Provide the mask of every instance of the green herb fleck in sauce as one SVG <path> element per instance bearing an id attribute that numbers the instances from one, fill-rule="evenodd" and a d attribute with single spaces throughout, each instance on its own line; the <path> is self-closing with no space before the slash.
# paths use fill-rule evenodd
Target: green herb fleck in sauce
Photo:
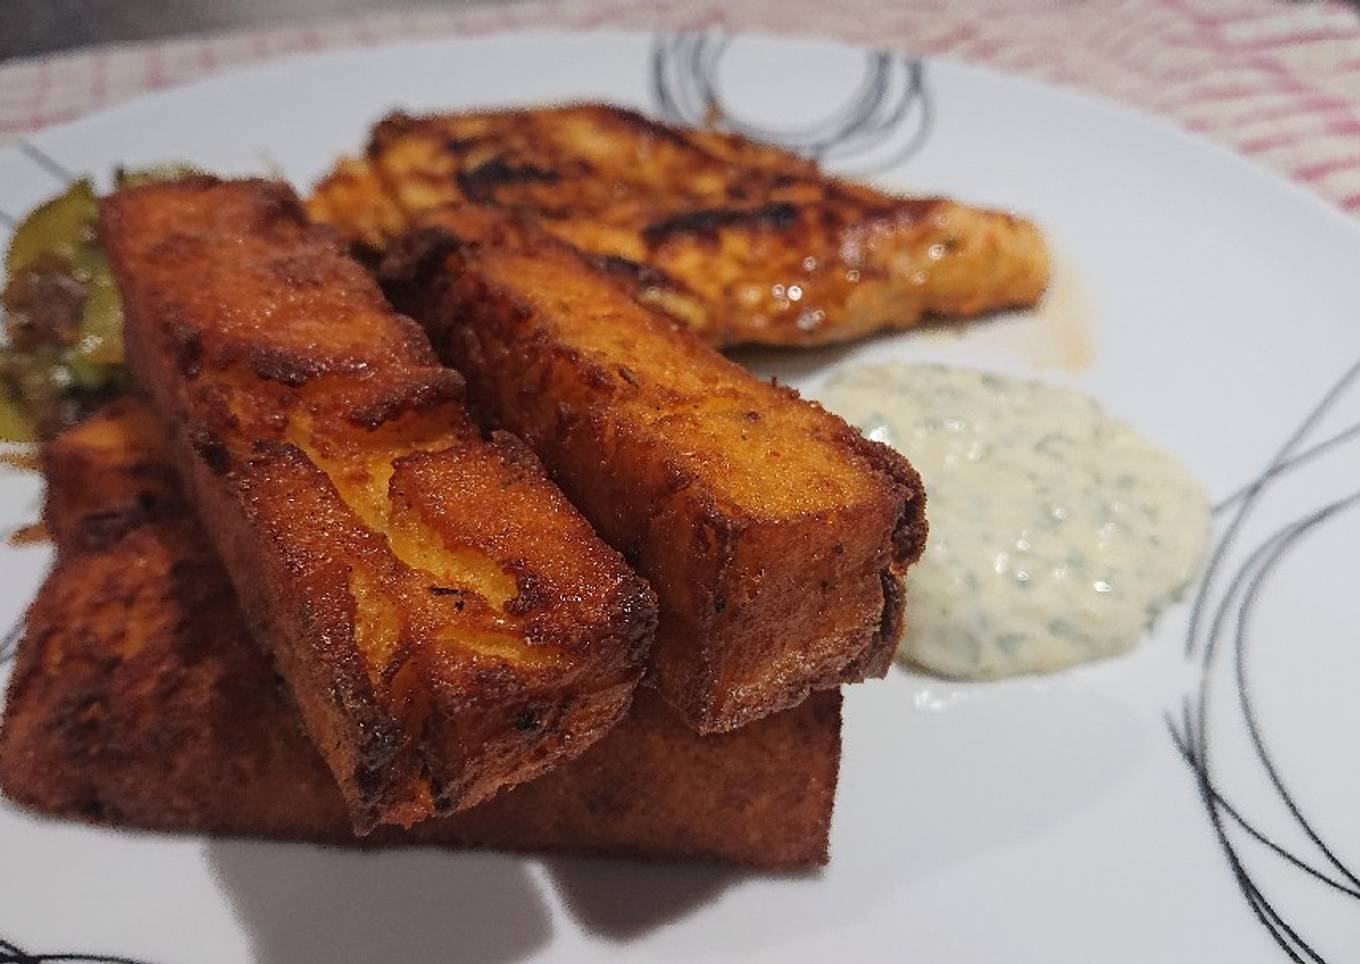
<path id="1" fill-rule="evenodd" d="M 1087 396 L 1030 381 L 934 365 L 881 365 L 848 369 L 830 382 L 822 401 L 875 438 L 892 444 L 908 457 L 925 480 L 930 537 L 925 554 L 908 573 L 908 630 L 898 657 L 950 677 L 981 678 L 1050 671 L 1125 651 L 1135 644 L 1156 614 L 1196 576 L 1210 533 L 1208 508 L 1202 491 L 1177 461 L 1104 412 Z"/>

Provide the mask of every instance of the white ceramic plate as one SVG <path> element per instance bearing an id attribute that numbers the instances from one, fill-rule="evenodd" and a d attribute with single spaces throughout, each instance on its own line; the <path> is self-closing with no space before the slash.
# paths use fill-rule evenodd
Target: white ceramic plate
<path id="1" fill-rule="evenodd" d="M 310 847 L 118 833 L 43 820 L 0 805 L 0 937 L 28 951 L 121 955 L 150 962 L 592 960 L 609 953 L 656 960 L 1267 961 L 1287 959 L 1352 960 L 1360 949 L 1360 772 L 1353 735 L 1360 730 L 1360 621 L 1354 587 L 1360 508 L 1341 509 L 1274 546 L 1287 550 L 1249 589 L 1247 610 L 1229 605 L 1206 673 L 1204 634 L 1185 658 L 1189 606 L 1170 611 L 1133 655 L 1046 678 L 961 686 L 903 672 L 848 691 L 844 763 L 828 869 L 786 878 L 717 869 L 426 851 L 362 854 Z M 1312 424 L 1304 420 L 1360 358 L 1360 229 L 1296 187 L 1163 124 L 1100 101 L 949 62 L 899 63 L 840 46 L 740 38 L 712 68 L 730 114 L 769 129 L 799 128 L 859 97 L 908 108 L 876 149 L 866 133 L 836 142 L 837 166 L 872 169 L 887 187 L 946 193 L 1031 214 L 1047 229 L 1061 262 L 1053 303 L 1034 316 L 997 319 L 958 336 L 893 336 L 843 350 L 742 356 L 812 393 L 835 366 L 862 359 L 934 359 L 1029 373 L 1084 389 L 1182 459 L 1216 499 L 1262 476 L 1299 426 L 1305 426 L 1283 461 L 1360 422 L 1360 385 L 1345 386 Z M 113 166 L 180 159 L 228 173 L 276 169 L 306 188 L 385 111 L 599 98 L 654 109 L 650 36 L 533 34 L 409 45 L 279 62 L 164 93 L 32 137 L 32 144 L 70 170 L 106 176 Z M 1253 549 L 1360 486 L 1360 441 L 1353 434 L 1261 486 L 1206 592 L 1210 618 Z M 59 185 L 30 155 L 0 150 L 0 210 L 20 214 Z M 43 549 L 0 549 L 0 617 L 19 617 L 47 564 Z M 1175 747 L 1167 721 L 1206 706 L 1208 772 L 1193 770 Z M 35 479 L 5 476 L 0 502 L 6 524 L 31 519 L 39 492 Z M 682 99 L 696 87 L 686 51 L 664 62 L 668 92 Z M 1266 758 L 1254 746 L 1233 670 L 1240 641 L 1249 703 Z M 1232 527 L 1236 505 L 1218 515 L 1219 535 Z M 1083 338 L 1094 353 L 1088 365 L 1074 365 Z"/>

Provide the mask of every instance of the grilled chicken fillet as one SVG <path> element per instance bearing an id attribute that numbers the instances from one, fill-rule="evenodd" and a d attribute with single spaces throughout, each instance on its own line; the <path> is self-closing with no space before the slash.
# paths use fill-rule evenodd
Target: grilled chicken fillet
<path id="1" fill-rule="evenodd" d="M 365 157 L 345 159 L 316 187 L 309 211 L 361 248 L 381 253 L 420 211 L 455 202 L 494 206 L 532 217 L 549 233 L 580 248 L 634 286 L 637 294 L 685 323 L 711 344 L 815 345 L 859 338 L 879 330 L 913 328 L 929 318 L 961 318 L 1036 302 L 1049 280 L 1049 259 L 1044 239 L 1032 222 L 938 198 L 906 198 L 829 177 L 809 161 L 725 133 L 689 131 L 651 121 L 631 111 L 596 104 L 497 112 L 388 117 L 375 128 Z"/>

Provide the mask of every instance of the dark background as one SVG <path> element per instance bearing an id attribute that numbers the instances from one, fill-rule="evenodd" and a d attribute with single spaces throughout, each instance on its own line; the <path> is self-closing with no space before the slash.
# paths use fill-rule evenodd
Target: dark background
<path id="1" fill-rule="evenodd" d="M 441 6 L 462 7 L 511 2 L 515 0 L 332 0 L 0 0 L 0 60 L 36 55 L 90 45 L 198 34 L 274 24 L 318 22 L 368 12 Z M 1346 4 L 1360 14 L 1360 0 L 1345 0 Z M 1076 4 L 1086 0 L 1054 0 Z M 1292 0 L 1303 4 L 1310 0 Z"/>

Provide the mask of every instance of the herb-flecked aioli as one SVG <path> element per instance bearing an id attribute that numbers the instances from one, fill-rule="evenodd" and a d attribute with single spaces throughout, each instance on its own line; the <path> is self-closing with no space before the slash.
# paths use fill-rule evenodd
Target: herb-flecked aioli
<path id="1" fill-rule="evenodd" d="M 827 406 L 908 456 L 923 478 L 928 495 L 929 543 L 908 578 L 909 628 L 897 657 L 951 677 L 982 678 L 1050 671 L 1131 649 L 1160 609 L 1177 596 L 1198 572 L 1209 535 L 1209 512 L 1202 490 L 1178 463 L 1082 394 L 1021 379 L 937 365 L 894 364 L 853 367 L 833 379 L 822 396 Z"/>

